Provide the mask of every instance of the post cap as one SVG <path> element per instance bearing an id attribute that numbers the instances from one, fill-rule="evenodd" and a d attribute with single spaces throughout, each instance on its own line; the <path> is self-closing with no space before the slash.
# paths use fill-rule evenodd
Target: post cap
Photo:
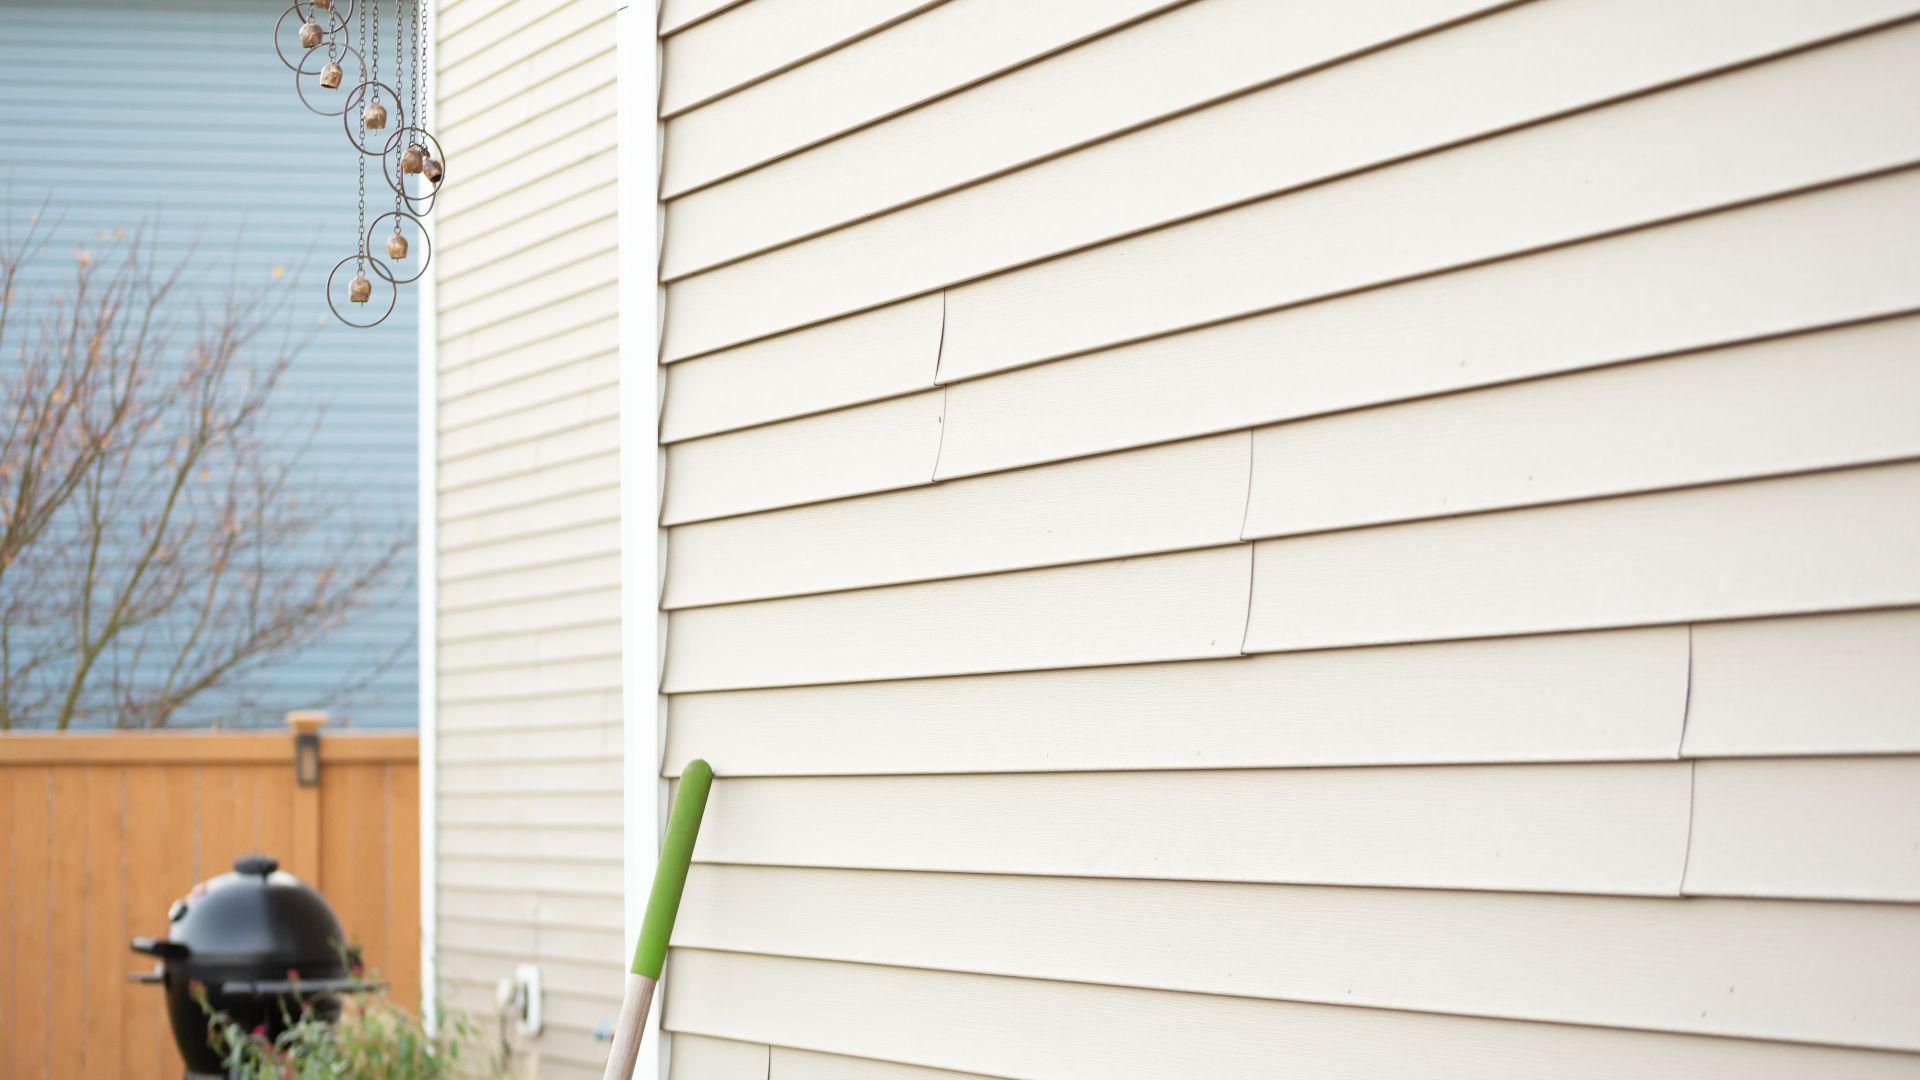
<path id="1" fill-rule="evenodd" d="M 329 723 L 329 718 L 327 712 L 316 710 L 297 710 L 286 713 L 286 724 L 297 735 L 315 733 L 321 727 Z"/>

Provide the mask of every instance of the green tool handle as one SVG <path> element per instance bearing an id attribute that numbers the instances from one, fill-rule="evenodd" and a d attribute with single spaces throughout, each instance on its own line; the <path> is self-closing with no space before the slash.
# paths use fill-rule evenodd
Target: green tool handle
<path id="1" fill-rule="evenodd" d="M 631 965 L 631 973 L 657 980 L 661 975 L 713 777 L 712 770 L 704 760 L 694 759 L 684 767 L 669 819 L 660 858 Z"/>

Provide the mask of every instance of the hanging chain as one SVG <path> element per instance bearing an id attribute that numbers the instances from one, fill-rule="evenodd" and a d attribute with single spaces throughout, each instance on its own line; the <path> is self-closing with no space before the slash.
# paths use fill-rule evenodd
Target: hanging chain
<path id="1" fill-rule="evenodd" d="M 424 134 L 426 127 L 421 110 L 421 95 L 422 37 L 426 0 L 415 0 L 415 17 L 412 23 L 411 52 L 412 57 L 409 106 L 413 124 Z"/>
<path id="2" fill-rule="evenodd" d="M 416 64 L 416 76 L 422 87 L 419 104 L 420 111 L 416 124 L 424 133 L 430 129 L 427 113 L 432 103 L 431 83 L 425 67 L 431 60 L 432 52 L 429 17 L 430 0 L 418 0 L 419 43 L 419 58 Z"/>
<path id="3" fill-rule="evenodd" d="M 363 32 L 367 23 L 371 25 L 371 51 L 367 54 L 368 64 L 366 76 L 370 87 L 371 103 L 378 104 L 380 100 L 380 85 L 378 79 L 379 20 L 380 16 L 379 0 L 372 0 L 371 18 L 363 24 Z"/>
<path id="4" fill-rule="evenodd" d="M 364 259 L 367 254 L 365 210 L 366 179 L 365 174 L 366 154 L 356 153 L 358 172 L 356 250 L 356 273 L 364 273 Z M 368 22 L 364 12 L 356 12 L 359 29 L 362 58 L 366 57 Z M 364 99 L 359 121 L 360 143 L 364 146 L 366 138 Z M 363 67 L 363 79 L 367 69 Z"/>
<path id="5" fill-rule="evenodd" d="M 407 139 L 405 133 L 407 123 L 414 116 L 410 102 L 395 128 L 392 140 L 396 151 L 393 234 L 397 236 L 401 234 L 401 213 L 404 208 L 404 197 L 407 173 L 405 167 Z M 404 74 L 405 55 L 403 48 L 406 38 L 406 0 L 396 0 L 394 49 L 396 109 L 402 104 L 401 96 L 405 85 Z M 383 154 L 382 169 L 386 167 Z"/>

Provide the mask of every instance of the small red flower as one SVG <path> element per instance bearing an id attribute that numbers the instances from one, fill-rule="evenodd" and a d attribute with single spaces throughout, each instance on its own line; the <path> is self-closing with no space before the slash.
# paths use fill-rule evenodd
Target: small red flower
<path id="1" fill-rule="evenodd" d="M 286 972 L 286 978 L 290 981 L 296 981 L 300 978 L 298 970 L 295 968 L 289 968 Z"/>
<path id="2" fill-rule="evenodd" d="M 267 1029 L 264 1023 L 255 1026 L 252 1030 L 252 1034 L 257 1038 L 264 1039 L 267 1034 Z"/>

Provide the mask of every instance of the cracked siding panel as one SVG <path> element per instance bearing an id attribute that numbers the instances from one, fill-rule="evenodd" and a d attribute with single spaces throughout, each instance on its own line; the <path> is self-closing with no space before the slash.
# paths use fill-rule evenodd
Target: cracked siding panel
<path id="1" fill-rule="evenodd" d="M 1693 629 L 1693 673 L 1684 754 L 1691 757 L 1920 752 L 1920 613 L 1918 609 L 1703 625 Z"/>
<path id="2" fill-rule="evenodd" d="M 1911 463 L 1258 542 L 1248 651 L 1271 651 L 1796 613 L 1920 603 L 1920 465 Z"/>
<path id="3" fill-rule="evenodd" d="M 726 775 L 885 774 L 1655 759 L 1672 756 L 1687 701 L 1688 656 L 1686 628 L 1666 628 L 1285 654 L 1185 663 L 681 695 L 675 697 L 664 765 L 671 776 L 696 755 L 718 763 Z"/>
<path id="4" fill-rule="evenodd" d="M 858 498 L 680 526 L 673 529 L 664 605 L 667 609 L 934 579 L 1223 545 L 1239 540 L 1251 463 L 1249 433 L 1238 433 L 992 476 Z"/>
<path id="5" fill-rule="evenodd" d="M 1615 1080 L 1625 1074 L 1660 1080 L 1739 1076 L 1745 1080 L 1910 1080 L 1913 1058 L 1900 1054 L 1293 1003 L 688 950 L 675 954 L 677 990 L 667 998 L 666 1021 L 669 1027 L 1004 1077 L 1097 1076 L 1114 1080 L 1160 1080 L 1172 1076 L 1264 1080 L 1282 1059 L 1291 1073 L 1331 1080 L 1368 1080 L 1399 1075 L 1448 1080 L 1550 1075 L 1568 1080 Z"/>

